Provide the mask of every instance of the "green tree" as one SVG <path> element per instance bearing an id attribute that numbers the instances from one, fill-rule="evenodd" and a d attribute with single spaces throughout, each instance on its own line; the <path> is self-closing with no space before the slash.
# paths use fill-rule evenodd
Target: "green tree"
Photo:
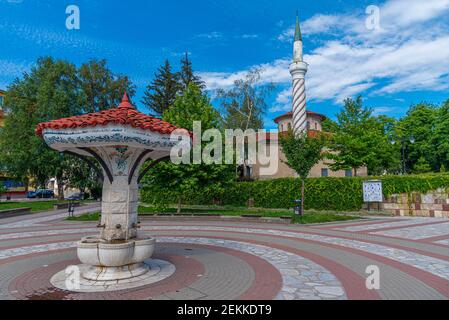
<path id="1" fill-rule="evenodd" d="M 449 99 L 437 110 L 435 110 L 435 117 L 431 120 L 433 120 L 433 126 L 432 124 L 433 131 L 430 137 L 429 146 L 426 145 L 424 152 L 425 154 L 426 150 L 430 155 L 428 154 L 426 159 L 430 162 L 433 170 L 436 171 L 444 171 L 449 165 Z"/>
<path id="2" fill-rule="evenodd" d="M 400 151 L 398 147 L 392 144 L 391 136 L 394 136 L 394 129 L 398 120 L 382 115 L 370 119 L 369 125 L 371 133 L 371 138 L 377 143 L 376 155 L 367 159 L 368 173 L 371 175 L 381 175 L 387 173 L 394 173 L 400 171 L 401 161 Z"/>
<path id="3" fill-rule="evenodd" d="M 285 136 L 281 135 L 280 141 L 283 153 L 285 154 L 287 160 L 286 164 L 296 172 L 301 179 L 302 184 L 301 188 L 302 212 L 304 212 L 305 194 L 305 180 L 308 176 L 311 170 L 324 156 L 323 150 L 326 140 L 323 134 L 318 135 L 314 137 L 311 137 L 306 134 L 304 134 L 297 136 L 290 130 Z"/>
<path id="4" fill-rule="evenodd" d="M 0 134 L 0 162 L 10 176 L 24 182 L 28 187 L 30 177 L 35 186 L 44 186 L 51 177 L 57 177 L 59 197 L 63 197 L 63 189 L 65 185 L 83 188 L 83 184 L 97 182 L 92 180 L 81 183 L 81 179 L 89 179 L 94 176 L 90 169 L 76 158 L 69 156 L 64 156 L 49 148 L 41 138 L 35 135 L 35 127 L 40 123 L 83 113 L 94 108 L 103 109 L 99 101 L 106 101 L 99 98 L 99 94 L 95 93 L 95 104 L 86 109 L 86 98 L 95 91 L 84 93 L 86 81 L 80 79 L 78 70 L 74 65 L 66 61 L 49 58 L 40 58 L 30 72 L 17 79 L 9 86 L 4 108 L 9 112 L 4 127 Z M 109 94 L 107 90 L 118 91 L 114 85 L 108 87 L 95 76 L 93 82 L 96 92 L 104 92 L 104 96 L 108 96 L 113 100 L 113 94 Z M 103 68 L 103 73 L 113 74 Z M 128 82 L 129 87 L 133 86 Z"/>
<path id="5" fill-rule="evenodd" d="M 192 83 L 196 85 L 200 90 L 204 90 L 206 86 L 199 76 L 195 75 L 194 71 L 193 70 L 192 63 L 189 59 L 187 51 L 185 55 L 186 56 L 181 59 L 181 69 L 179 73 L 179 80 L 182 93 L 183 92 L 188 89 L 188 85 Z"/>
<path id="6" fill-rule="evenodd" d="M 414 165 L 413 169 L 414 173 L 427 173 L 432 171 L 432 169 L 430 165 L 428 163 L 424 156 L 420 157 L 415 165 Z"/>
<path id="7" fill-rule="evenodd" d="M 160 190 L 165 190 L 163 194 L 173 196 L 177 198 L 178 206 L 178 213 L 181 212 L 182 203 L 186 198 L 202 195 L 223 193 L 228 183 L 233 182 L 234 176 L 233 166 L 218 164 L 184 164 L 176 165 L 171 162 L 164 162 L 156 165 L 144 178 L 143 183 L 146 189 L 156 188 Z M 178 96 L 172 107 L 164 112 L 163 119 L 179 127 L 193 131 L 193 121 L 200 121 L 202 132 L 208 129 L 219 128 L 220 120 L 219 114 L 210 103 L 210 100 L 195 84 L 191 83 L 183 95 Z M 159 199 L 163 202 L 168 199 Z"/>
<path id="8" fill-rule="evenodd" d="M 2 195 L 7 192 L 7 191 L 6 187 L 2 184 L 0 184 L 0 200 L 2 196 Z"/>
<path id="9" fill-rule="evenodd" d="M 80 84 L 80 88 L 83 94 L 83 112 L 87 113 L 96 112 L 112 108 L 118 106 L 125 91 L 131 96 L 135 95 L 135 87 L 128 78 L 127 76 L 119 75 L 114 74 L 107 66 L 106 60 L 97 60 L 93 59 L 81 65 L 78 71 L 78 76 Z"/>
<path id="10" fill-rule="evenodd" d="M 444 131 L 448 130 L 444 128 L 444 120 L 439 121 L 438 129 L 439 133 L 436 135 L 437 120 L 440 115 L 444 118 L 443 110 L 440 112 L 436 106 L 426 103 L 422 103 L 411 106 L 407 113 L 397 124 L 394 129 L 399 139 L 404 141 L 405 153 L 405 163 L 406 169 L 412 169 L 421 157 L 424 157 L 433 170 L 437 171 L 439 168 L 438 162 L 444 159 L 444 153 L 437 150 L 445 147 Z M 400 143 L 398 143 L 398 148 L 401 148 Z M 413 137 L 413 143 L 410 141 Z"/>
<path id="11" fill-rule="evenodd" d="M 158 69 L 151 84 L 147 86 L 142 102 L 146 106 L 151 110 L 152 110 L 158 115 L 162 115 L 166 110 L 172 106 L 181 88 L 179 82 L 179 75 L 173 72 L 169 61 L 167 59 L 162 67 L 158 68 Z"/>
<path id="12" fill-rule="evenodd" d="M 5 125 L 1 133 L 0 142 L 1 160 L 7 168 L 8 174 L 27 183 L 28 177 L 35 179 L 38 185 L 43 185 L 49 177 L 56 177 L 59 181 L 63 181 L 64 167 L 60 156 L 45 145 L 41 139 L 35 135 L 34 130 L 38 123 L 81 113 L 81 99 L 78 88 L 78 80 L 76 74 L 76 67 L 70 63 L 49 58 L 42 58 L 37 61 L 37 65 L 31 69 L 30 74 L 25 74 L 22 80 L 16 79 L 8 89 L 8 94 L 5 103 L 5 107 L 9 112 L 5 121 Z M 64 184 L 59 183 L 60 195 Z"/>
<path id="13" fill-rule="evenodd" d="M 219 99 L 224 113 L 224 121 L 226 129 L 241 129 L 244 131 L 248 129 L 260 129 L 264 127 L 263 116 L 267 107 L 266 97 L 274 90 L 274 84 L 261 84 L 261 74 L 264 70 L 260 68 L 253 68 L 243 78 L 235 81 L 233 87 L 228 90 L 221 89 L 216 93 Z"/>
<path id="14" fill-rule="evenodd" d="M 397 163 L 397 153 L 388 138 L 387 132 L 392 131 L 393 122 L 391 119 L 382 117 L 377 118 L 372 116 L 372 109 L 363 106 L 362 98 L 360 96 L 356 99 L 346 99 L 343 109 L 337 115 L 337 121 L 332 127 L 334 131 L 330 140 L 329 147 L 334 152 L 329 152 L 327 157 L 335 162 L 329 164 L 333 170 L 340 170 L 353 169 L 356 176 L 359 168 L 367 166 L 369 173 L 374 173 L 379 174 L 388 169 L 390 164 Z"/>

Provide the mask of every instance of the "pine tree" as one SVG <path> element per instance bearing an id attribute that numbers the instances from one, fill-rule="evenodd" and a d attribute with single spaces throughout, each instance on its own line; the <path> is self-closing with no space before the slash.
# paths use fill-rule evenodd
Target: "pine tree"
<path id="1" fill-rule="evenodd" d="M 151 84 L 147 86 L 142 102 L 145 105 L 151 110 L 152 110 L 159 116 L 163 114 L 169 107 L 173 105 L 178 93 L 180 90 L 179 77 L 177 73 L 173 73 L 171 67 L 170 63 L 167 59 L 163 66 L 159 67 Z"/>
<path id="2" fill-rule="evenodd" d="M 200 90 L 204 90 L 205 88 L 205 84 L 201 79 L 200 77 L 195 75 L 193 71 L 192 64 L 188 57 L 188 53 L 186 51 L 185 57 L 181 59 L 181 70 L 179 74 L 179 80 L 181 88 L 183 92 L 188 88 L 189 84 L 195 84 Z"/>

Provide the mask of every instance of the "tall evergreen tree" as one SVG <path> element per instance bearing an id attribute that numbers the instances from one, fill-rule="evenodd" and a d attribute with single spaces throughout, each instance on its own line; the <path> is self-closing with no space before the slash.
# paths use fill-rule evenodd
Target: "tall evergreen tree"
<path id="1" fill-rule="evenodd" d="M 167 59 L 163 66 L 159 67 L 151 84 L 147 86 L 142 102 L 146 106 L 157 114 L 155 115 L 161 116 L 168 108 L 172 106 L 180 90 L 179 78 L 178 74 L 173 72 L 169 61 Z"/>
<path id="2" fill-rule="evenodd" d="M 185 55 L 181 60 L 181 69 L 179 73 L 179 80 L 181 88 L 183 92 L 188 88 L 189 84 L 194 84 L 198 88 L 201 90 L 205 90 L 205 84 L 201 79 L 199 76 L 195 75 L 192 67 L 192 63 L 189 59 L 187 51 Z"/>

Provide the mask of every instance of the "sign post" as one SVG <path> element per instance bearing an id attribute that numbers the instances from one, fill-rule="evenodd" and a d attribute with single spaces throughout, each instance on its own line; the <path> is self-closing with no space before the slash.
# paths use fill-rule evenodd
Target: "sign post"
<path id="1" fill-rule="evenodd" d="M 373 203 L 378 203 L 378 211 L 380 211 L 380 205 L 383 201 L 383 192 L 382 181 L 378 180 L 369 180 L 363 182 L 363 192 L 364 202 L 369 204 L 368 205 L 368 211 L 370 211 L 370 204 Z"/>

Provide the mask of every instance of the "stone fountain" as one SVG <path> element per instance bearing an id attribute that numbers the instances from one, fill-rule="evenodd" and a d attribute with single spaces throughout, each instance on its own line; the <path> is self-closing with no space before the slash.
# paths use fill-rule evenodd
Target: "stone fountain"
<path id="1" fill-rule="evenodd" d="M 125 93 L 121 103 L 117 108 L 89 114 L 56 120 L 39 124 L 35 133 L 42 137 L 48 146 L 55 150 L 76 156 L 90 164 L 96 170 L 103 181 L 101 219 L 98 226 L 101 230 L 99 236 L 83 238 L 77 245 L 77 255 L 83 265 L 80 266 L 81 288 L 76 287 L 74 291 L 94 291 L 117 290 L 154 282 L 155 269 L 160 271 L 165 268 L 165 276 L 174 272 L 174 267 L 161 261 L 157 262 L 149 260 L 154 252 L 155 239 L 151 238 L 139 237 L 138 232 L 139 225 L 138 216 L 138 185 L 144 173 L 155 163 L 169 158 L 170 150 L 177 142 L 170 138 L 176 127 L 159 119 L 138 112 L 133 106 Z M 57 287 L 67 289 L 67 280 L 63 271 L 53 277 L 52 282 Z M 143 172 L 139 169 L 149 160 L 153 160 Z"/>

